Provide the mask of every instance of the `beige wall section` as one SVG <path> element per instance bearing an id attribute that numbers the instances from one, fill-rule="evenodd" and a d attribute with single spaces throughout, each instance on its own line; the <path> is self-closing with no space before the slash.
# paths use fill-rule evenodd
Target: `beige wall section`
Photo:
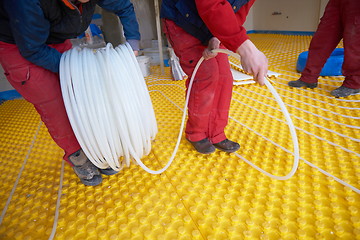
<path id="1" fill-rule="evenodd" d="M 131 0 L 132 4 L 133 3 L 139 25 L 139 29 L 141 34 L 140 48 L 147 48 L 152 46 L 152 40 L 157 39 L 156 27 L 155 20 L 155 13 L 154 4 L 153 0 Z M 123 34 L 122 27 L 118 17 L 114 14 L 102 9 L 101 12 L 102 13 L 103 25 L 102 29 L 104 33 L 105 39 L 107 42 L 111 42 L 115 46 L 116 46 L 125 41 Z"/>
<path id="2" fill-rule="evenodd" d="M 326 6 L 329 1 L 330 0 L 321 0 L 320 7 L 320 15 L 319 13 L 320 17 L 321 18 L 324 12 Z"/>
<path id="3" fill-rule="evenodd" d="M 102 21 L 103 24 L 102 29 L 104 37 L 106 42 L 110 42 L 113 46 L 117 46 L 125 41 L 124 38 L 123 33 L 122 26 L 118 17 L 114 13 L 101 9 Z"/>
<path id="4" fill-rule="evenodd" d="M 254 10 L 253 22 L 254 24 L 254 30 L 284 31 L 315 31 L 318 24 L 321 1 L 322 0 L 257 0 L 253 6 Z"/>
<path id="5" fill-rule="evenodd" d="M 157 38 L 156 24 L 155 17 L 155 13 L 154 0 L 131 0 L 134 6 L 138 21 L 141 35 L 141 39 L 140 46 L 142 48 L 147 48 L 152 47 L 152 40 L 156 40 Z M 157 1 L 161 2 L 160 0 Z"/>
<path id="6" fill-rule="evenodd" d="M 2 68 L 0 64 L 0 92 L 3 91 L 13 90 L 14 89 L 7 80 L 4 74 L 3 68 Z"/>
<path id="7" fill-rule="evenodd" d="M 249 31 L 250 30 L 254 30 L 254 8 L 251 8 L 249 12 L 245 22 L 244 25 L 245 29 Z"/>

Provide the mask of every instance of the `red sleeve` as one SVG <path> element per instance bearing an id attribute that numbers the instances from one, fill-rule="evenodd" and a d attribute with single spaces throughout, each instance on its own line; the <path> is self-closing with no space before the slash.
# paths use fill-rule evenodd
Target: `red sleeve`
<path id="1" fill-rule="evenodd" d="M 248 13 L 255 0 L 251 0 L 246 4 L 242 7 L 235 13 L 232 8 L 228 1 L 224 0 L 195 0 L 198 12 L 200 16 L 212 34 L 220 40 L 225 47 L 232 51 L 236 52 L 237 48 L 246 40 L 249 38 L 246 33 L 246 29 L 242 26 L 246 19 Z"/>

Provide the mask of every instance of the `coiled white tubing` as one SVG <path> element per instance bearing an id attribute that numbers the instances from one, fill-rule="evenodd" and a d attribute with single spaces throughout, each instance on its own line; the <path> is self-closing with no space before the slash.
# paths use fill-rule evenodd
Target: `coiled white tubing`
<path id="1" fill-rule="evenodd" d="M 91 162 L 100 169 L 110 168 L 119 171 L 125 166 L 129 166 L 132 158 L 149 173 L 158 173 L 147 168 L 140 160 L 143 156 L 150 153 L 152 140 L 154 140 L 158 130 L 155 115 L 149 93 L 137 61 L 129 44 L 124 44 L 114 48 L 109 43 L 105 48 L 96 50 L 75 48 L 65 52 L 62 56 L 60 63 L 60 83 L 65 106 L 71 125 L 81 147 Z"/>
<path id="2" fill-rule="evenodd" d="M 168 162 L 162 169 L 155 171 L 150 169 L 141 162 L 141 156 L 149 154 L 151 147 L 151 142 L 155 137 L 157 130 L 156 120 L 149 94 L 139 66 L 130 46 L 126 44 L 113 48 L 109 43 L 105 49 L 99 49 L 95 51 L 88 49 L 72 49 L 63 54 L 60 64 L 60 79 L 62 92 L 66 109 L 75 134 L 84 152 L 95 165 L 100 168 L 111 168 L 118 171 L 122 169 L 124 165 L 128 166 L 133 158 L 144 170 L 152 174 L 159 174 L 165 171 L 171 164 L 178 150 L 185 122 L 187 107 L 192 86 L 197 71 L 204 59 L 203 56 L 198 62 L 191 77 L 187 93 L 180 129 L 176 145 Z M 294 175 L 299 163 L 299 147 L 295 128 L 288 112 L 280 97 L 266 78 L 265 84 L 278 102 L 289 126 L 294 146 L 294 160 L 292 170 L 285 176 L 275 176 L 265 171 L 236 153 L 237 156 L 259 171 L 272 178 L 285 181 Z M 212 51 L 240 57 L 229 50 L 217 49 Z M 121 164 L 118 160 L 121 156 L 125 160 Z"/>

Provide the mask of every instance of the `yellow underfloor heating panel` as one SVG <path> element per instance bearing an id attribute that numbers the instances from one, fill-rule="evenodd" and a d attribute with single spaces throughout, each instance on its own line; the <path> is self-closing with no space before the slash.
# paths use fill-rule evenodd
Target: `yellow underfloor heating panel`
<path id="1" fill-rule="evenodd" d="M 21 99 L 6 101 L 0 105 L 0 165 L 1 173 L 0 196 L 0 240 L 23 239 L 82 239 L 140 240 L 145 239 L 174 240 L 277 239 L 340 239 L 353 240 L 360 238 L 360 94 L 344 98 L 333 98 L 329 92 L 342 84 L 344 77 L 321 77 L 317 89 L 292 89 L 286 84 L 300 75 L 295 71 L 298 54 L 308 49 L 311 37 L 268 34 L 250 34 L 251 39 L 268 56 L 270 69 L 283 75 L 273 79 L 274 86 L 286 105 L 296 129 L 300 148 L 300 162 L 296 173 L 288 180 L 276 180 L 264 175 L 246 163 L 244 158 L 274 175 L 281 176 L 288 174 L 294 164 L 293 144 L 288 126 L 278 104 L 267 88 L 255 84 L 234 86 L 229 121 L 226 133 L 229 138 L 240 143 L 241 148 L 236 155 L 217 151 L 209 156 L 197 153 L 183 137 L 173 164 L 162 175 L 151 175 L 135 164 L 112 176 L 105 176 L 102 185 L 95 187 L 87 187 L 81 184 L 70 167 L 62 162 L 62 152 L 52 140 L 32 105 Z M 163 76 L 158 67 L 152 67 L 151 74 L 146 80 L 154 106 L 159 129 L 150 154 L 142 159 L 151 169 L 160 169 L 167 163 L 175 146 L 180 127 L 184 104 L 184 81 L 171 81 L 169 68 Z"/>

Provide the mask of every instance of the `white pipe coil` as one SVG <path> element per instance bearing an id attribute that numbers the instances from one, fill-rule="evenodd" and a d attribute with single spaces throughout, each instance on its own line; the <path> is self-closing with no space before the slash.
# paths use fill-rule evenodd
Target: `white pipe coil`
<path id="1" fill-rule="evenodd" d="M 103 169 L 110 167 L 119 172 L 125 165 L 129 167 L 131 159 L 135 159 L 138 164 L 143 165 L 140 159 L 145 155 L 149 154 L 151 149 L 151 143 L 158 131 L 155 115 L 147 87 L 135 57 L 129 45 L 124 44 L 114 48 L 109 44 L 104 48 L 95 50 L 75 48 L 65 52 L 62 56 L 60 63 L 60 83 L 66 110 L 72 127 L 81 147 L 91 162 L 96 166 Z"/>

